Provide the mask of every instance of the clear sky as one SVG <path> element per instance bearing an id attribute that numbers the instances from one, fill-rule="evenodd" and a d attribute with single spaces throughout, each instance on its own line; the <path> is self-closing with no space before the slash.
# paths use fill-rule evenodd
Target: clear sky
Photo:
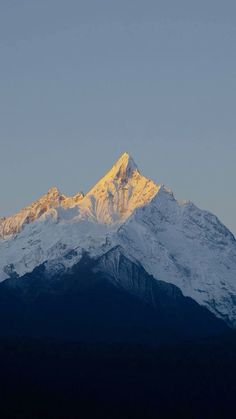
<path id="1" fill-rule="evenodd" d="M 85 191 L 102 176 L 124 150 L 129 152 L 145 175 L 172 188 L 177 198 L 193 200 L 200 207 L 213 211 L 236 234 L 236 226 L 236 0 L 82 0 L 0 0 L 0 215 L 8 215 L 42 195 L 50 186 L 57 186 L 64 194 L 72 194 L 80 190 Z"/>

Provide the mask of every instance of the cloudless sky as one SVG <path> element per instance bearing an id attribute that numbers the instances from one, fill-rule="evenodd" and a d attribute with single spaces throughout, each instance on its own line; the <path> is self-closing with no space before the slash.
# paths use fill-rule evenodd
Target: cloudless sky
<path id="1" fill-rule="evenodd" d="M 200 207 L 213 211 L 236 234 L 236 1 L 224 0 L 52 0 L 0 0 L 0 216 L 9 215 L 46 192 L 49 187 L 56 186 L 65 194 L 73 194 L 81 189 L 85 192 L 104 174 L 123 151 L 129 152 L 145 175 L 172 188 L 177 198 L 193 200 Z"/>

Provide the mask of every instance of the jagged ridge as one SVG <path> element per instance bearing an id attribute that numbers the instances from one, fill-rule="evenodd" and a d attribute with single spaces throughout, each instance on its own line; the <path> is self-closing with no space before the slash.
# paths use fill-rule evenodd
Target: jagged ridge
<path id="1" fill-rule="evenodd" d="M 71 197 L 61 194 L 57 188 L 52 188 L 38 200 L 25 208 L 15 215 L 7 218 L 0 218 L 0 238 L 4 238 L 20 232 L 24 226 L 37 220 L 43 217 L 52 216 L 58 219 L 61 214 L 60 208 L 65 209 L 75 208 L 77 211 L 69 213 L 69 218 L 77 216 L 77 218 L 91 220 L 105 224 L 111 224 L 125 220 L 136 208 L 146 204 L 153 198 L 161 186 L 141 175 L 135 163 L 128 153 L 124 153 L 110 170 L 85 196 L 81 192 Z"/>

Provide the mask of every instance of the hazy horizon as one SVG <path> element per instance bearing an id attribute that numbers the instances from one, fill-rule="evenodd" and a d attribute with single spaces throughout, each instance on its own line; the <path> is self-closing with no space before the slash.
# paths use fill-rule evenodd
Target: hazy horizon
<path id="1" fill-rule="evenodd" d="M 11 215 L 45 193 L 50 187 L 55 186 L 69 196 L 81 190 L 87 192 L 113 164 L 124 151 L 129 152 L 144 175 L 171 188 L 177 199 L 192 200 L 198 207 L 212 211 L 235 235 L 236 231 L 235 157 L 236 153 L 235 133 L 236 129 L 235 109 L 236 95 L 236 59 L 235 52 L 236 30 L 235 18 L 236 6 L 234 1 L 225 2 L 209 0 L 192 3 L 185 1 L 127 1 L 111 2 L 107 1 L 41 0 L 3 1 L 0 7 L 0 43 L 1 61 L 0 84 L 1 93 L 0 106 L 0 167 L 1 189 L 0 216 Z"/>

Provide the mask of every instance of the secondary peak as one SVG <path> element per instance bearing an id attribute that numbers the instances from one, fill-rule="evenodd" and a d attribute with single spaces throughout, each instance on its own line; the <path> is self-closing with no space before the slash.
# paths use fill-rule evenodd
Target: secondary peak
<path id="1" fill-rule="evenodd" d="M 57 187 L 52 187 L 48 190 L 47 195 L 51 196 L 56 197 L 60 195 L 60 192 Z"/>

